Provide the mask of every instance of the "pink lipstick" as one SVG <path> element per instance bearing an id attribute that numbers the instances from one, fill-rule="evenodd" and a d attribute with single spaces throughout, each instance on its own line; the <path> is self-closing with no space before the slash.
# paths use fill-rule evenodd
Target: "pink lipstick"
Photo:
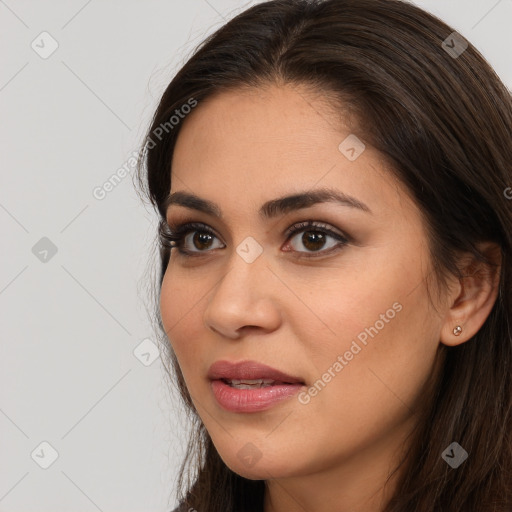
<path id="1" fill-rule="evenodd" d="M 231 412 L 256 412 L 268 409 L 280 402 L 296 394 L 305 384 L 302 378 L 296 377 L 255 361 L 245 361 L 238 363 L 232 363 L 228 361 L 218 361 L 209 368 L 208 377 L 211 382 L 211 388 L 216 399 L 220 406 Z"/>

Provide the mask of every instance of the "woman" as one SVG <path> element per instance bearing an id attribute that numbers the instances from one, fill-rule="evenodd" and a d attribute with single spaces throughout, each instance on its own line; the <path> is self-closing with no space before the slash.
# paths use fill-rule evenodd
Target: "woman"
<path id="1" fill-rule="evenodd" d="M 193 428 L 179 480 L 181 510 L 196 511 L 495 512 L 512 510 L 512 298 L 511 294 L 512 198 L 512 102 L 510 93 L 477 50 L 443 22 L 413 5 L 394 0 L 274 0 L 251 7 L 210 36 L 176 75 L 164 93 L 147 135 L 139 169 L 140 185 L 158 211 L 161 267 L 158 283 L 157 319 L 172 370 L 168 369 L 189 412 Z"/>

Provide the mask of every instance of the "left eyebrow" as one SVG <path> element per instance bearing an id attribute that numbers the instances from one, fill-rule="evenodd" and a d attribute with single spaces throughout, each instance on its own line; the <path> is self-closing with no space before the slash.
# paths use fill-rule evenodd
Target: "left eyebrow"
<path id="1" fill-rule="evenodd" d="M 316 204 L 330 202 L 359 209 L 365 212 L 372 214 L 372 212 L 366 204 L 359 200 L 338 190 L 327 188 L 322 188 L 281 197 L 268 201 L 262 205 L 258 213 L 260 217 L 267 219 L 271 219 L 289 212 L 306 208 Z M 167 214 L 170 205 L 178 205 L 190 209 L 199 211 L 218 218 L 223 219 L 222 211 L 219 206 L 215 203 L 200 197 L 194 194 L 182 191 L 177 191 L 167 197 L 164 203 L 164 210 Z"/>

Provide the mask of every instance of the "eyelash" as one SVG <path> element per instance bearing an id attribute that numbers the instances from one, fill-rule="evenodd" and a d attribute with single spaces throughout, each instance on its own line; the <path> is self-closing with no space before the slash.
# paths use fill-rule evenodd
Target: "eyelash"
<path id="1" fill-rule="evenodd" d="M 190 233 L 196 231 L 208 234 L 216 238 L 218 238 L 214 231 L 205 224 L 194 222 L 172 226 L 165 224 L 165 227 L 171 230 L 163 230 L 160 236 L 161 244 L 169 249 L 178 248 L 178 253 L 186 257 L 200 257 L 212 250 L 198 251 L 190 251 L 183 248 L 183 243 L 186 236 Z M 292 249 L 290 252 L 298 252 L 302 255 L 298 258 L 312 258 L 325 255 L 342 248 L 350 242 L 350 237 L 341 235 L 328 228 L 326 224 L 310 221 L 303 221 L 295 224 L 286 230 L 287 241 L 297 234 L 303 232 L 310 231 L 322 233 L 332 237 L 339 241 L 340 243 L 328 249 L 315 252 L 305 253 L 301 251 L 296 251 Z"/>

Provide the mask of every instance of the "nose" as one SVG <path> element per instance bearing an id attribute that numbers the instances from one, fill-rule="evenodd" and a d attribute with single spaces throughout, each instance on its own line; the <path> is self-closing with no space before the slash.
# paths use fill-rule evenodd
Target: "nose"
<path id="1" fill-rule="evenodd" d="M 268 266 L 267 260 L 262 255 L 251 263 L 248 263 L 234 251 L 228 268 L 211 292 L 203 317 L 205 326 L 209 329 L 221 335 L 231 339 L 237 339 L 242 336 L 244 332 L 254 329 L 261 329 L 268 333 L 280 327 L 281 317 L 279 306 L 279 294 L 284 292 L 283 285 Z"/>

